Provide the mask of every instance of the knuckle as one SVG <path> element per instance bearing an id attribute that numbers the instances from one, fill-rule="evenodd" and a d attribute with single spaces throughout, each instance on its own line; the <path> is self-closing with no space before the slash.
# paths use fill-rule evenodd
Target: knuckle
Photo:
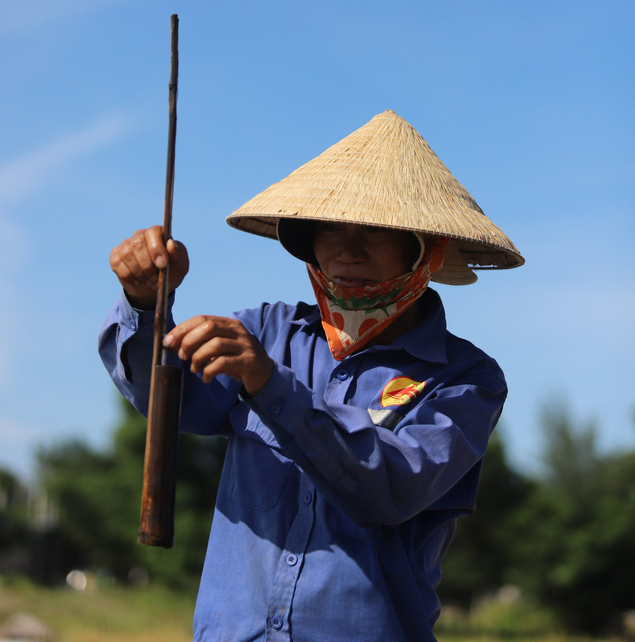
<path id="1" fill-rule="evenodd" d="M 133 248 L 138 249 L 145 247 L 146 243 L 145 236 L 143 233 L 136 232 L 130 239 L 130 244 Z"/>
<path id="2" fill-rule="evenodd" d="M 163 235 L 161 226 L 155 225 L 144 231 L 144 237 L 147 241 L 147 242 L 153 246 L 157 246 L 159 244 L 163 242 Z"/>
<path id="3" fill-rule="evenodd" d="M 209 333 L 215 331 L 215 325 L 214 321 L 212 317 L 208 315 L 200 315 L 199 322 L 200 330 L 205 333 Z"/>
<path id="4" fill-rule="evenodd" d="M 193 345 L 194 345 L 194 341 L 192 336 L 191 333 L 186 333 L 181 339 L 181 348 L 187 352 L 189 352 Z"/>
<path id="5" fill-rule="evenodd" d="M 197 354 L 193 354 L 191 358 L 191 362 L 193 367 L 198 371 L 198 370 L 202 369 L 205 364 L 204 360 L 199 356 Z"/>
<path id="6" fill-rule="evenodd" d="M 109 256 L 109 262 L 112 269 L 114 270 L 120 265 L 121 261 L 120 255 L 119 248 L 114 248 L 111 252 Z"/>
<path id="7" fill-rule="evenodd" d="M 189 327 L 191 332 L 195 330 L 199 332 L 205 330 L 206 318 L 204 315 L 197 315 L 189 321 Z"/>
<path id="8" fill-rule="evenodd" d="M 228 361 L 227 356 L 222 355 L 215 358 L 208 366 L 216 372 L 226 372 L 227 365 Z"/>

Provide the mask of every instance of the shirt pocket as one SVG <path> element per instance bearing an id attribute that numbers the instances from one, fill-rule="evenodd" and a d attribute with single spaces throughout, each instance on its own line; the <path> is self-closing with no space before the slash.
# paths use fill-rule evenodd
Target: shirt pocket
<path id="1" fill-rule="evenodd" d="M 261 511 L 271 510 L 279 501 L 293 466 L 293 462 L 266 445 L 253 439 L 238 436 L 234 436 L 229 442 L 226 464 L 230 466 L 231 473 L 228 485 L 228 497 L 235 503 L 241 506 Z"/>

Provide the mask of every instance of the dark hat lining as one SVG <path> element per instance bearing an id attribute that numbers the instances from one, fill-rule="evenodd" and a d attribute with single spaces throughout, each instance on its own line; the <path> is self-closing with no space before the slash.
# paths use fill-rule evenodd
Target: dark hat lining
<path id="1" fill-rule="evenodd" d="M 317 265 L 317 261 L 313 249 L 313 239 L 316 225 L 316 221 L 310 220 L 301 220 L 281 218 L 278 222 L 277 229 L 277 235 L 280 242 L 285 249 L 294 256 L 306 263 Z"/>
<path id="2" fill-rule="evenodd" d="M 313 242 L 316 226 L 319 221 L 282 218 L 277 222 L 277 235 L 278 239 L 282 245 L 290 254 L 306 263 L 318 265 L 313 248 Z M 413 263 L 421 251 L 421 246 L 419 240 L 415 234 L 411 231 L 412 239 L 412 246 L 411 251 L 413 255 Z"/>

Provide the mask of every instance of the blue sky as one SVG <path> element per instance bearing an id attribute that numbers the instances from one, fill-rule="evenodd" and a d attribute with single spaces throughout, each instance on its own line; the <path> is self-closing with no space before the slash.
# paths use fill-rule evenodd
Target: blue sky
<path id="1" fill-rule="evenodd" d="M 110 249 L 137 229 L 161 222 L 165 173 L 170 14 L 180 17 L 180 72 L 173 232 L 189 247 L 193 267 L 178 296 L 176 315 L 182 320 L 196 313 L 224 314 L 268 300 L 313 299 L 303 267 L 274 242 L 231 230 L 223 219 L 248 199 L 388 108 L 415 127 L 493 221 L 509 235 L 526 258 L 526 265 L 513 271 L 481 273 L 475 286 L 436 286 L 446 304 L 449 329 L 481 346 L 501 363 L 511 391 L 500 428 L 513 461 L 526 470 L 536 469 L 542 446 L 540 407 L 563 401 L 577 423 L 597 422 L 600 446 L 607 450 L 635 447 L 635 321 L 633 249 L 635 226 L 635 68 L 635 5 L 630 0 L 578 1 L 426 0 L 296 2 L 243 0 L 226 3 L 149 0 L 25 0 L 0 5 L 0 76 L 3 80 L 0 140 L 0 301 L 0 466 L 26 477 L 34 474 L 34 451 L 62 439 L 79 438 L 98 448 L 106 445 L 119 416 L 118 398 L 96 354 L 96 334 L 108 308 L 118 295 L 118 285 L 107 264 Z"/>

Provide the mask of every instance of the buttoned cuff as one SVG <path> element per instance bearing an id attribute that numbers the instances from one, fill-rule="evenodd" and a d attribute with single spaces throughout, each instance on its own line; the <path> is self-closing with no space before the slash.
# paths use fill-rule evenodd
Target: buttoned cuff
<path id="1" fill-rule="evenodd" d="M 240 398 L 246 405 L 258 415 L 263 424 L 270 428 L 274 434 L 283 431 L 290 435 L 294 434 L 300 418 L 311 404 L 310 398 L 311 394 L 305 387 L 298 383 L 292 369 L 275 362 L 270 376 L 263 388 L 255 395 L 249 395 L 243 387 L 240 393 Z"/>
<path id="2" fill-rule="evenodd" d="M 154 319 L 154 311 L 148 310 L 143 310 L 133 307 L 128 298 L 124 290 L 122 289 L 120 299 L 120 324 L 132 332 L 136 332 L 141 326 Z"/>

